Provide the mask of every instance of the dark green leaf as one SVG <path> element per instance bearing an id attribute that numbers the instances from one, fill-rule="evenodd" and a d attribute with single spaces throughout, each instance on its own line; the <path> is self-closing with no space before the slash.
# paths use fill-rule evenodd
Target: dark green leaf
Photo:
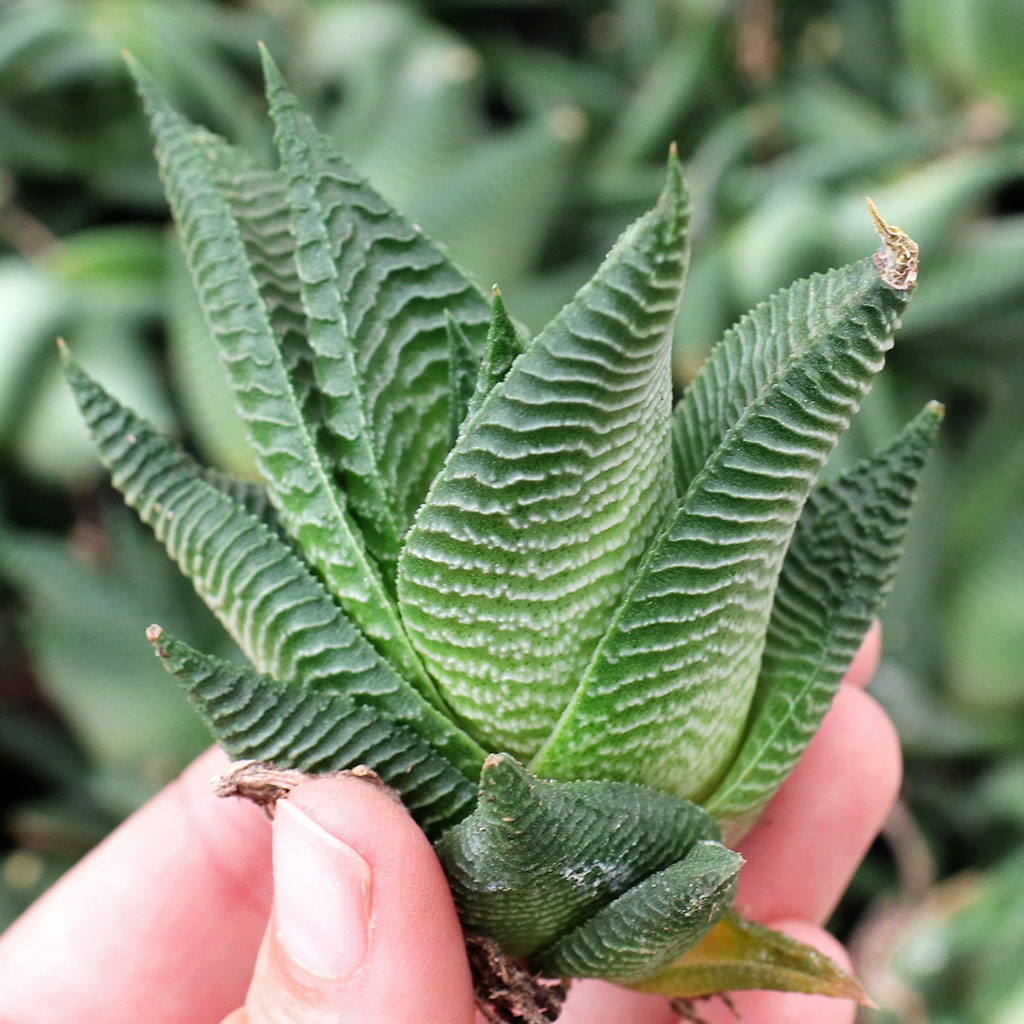
<path id="1" fill-rule="evenodd" d="M 882 451 L 811 494 L 787 552 L 774 601 L 757 688 L 745 739 L 725 779 L 706 804 L 735 842 L 752 824 L 764 805 L 793 768 L 823 719 L 842 677 L 892 583 L 924 464 L 942 418 L 942 407 L 931 403 Z"/>
<path id="2" fill-rule="evenodd" d="M 559 783 L 534 778 L 507 754 L 488 756 L 481 773 L 478 804 L 472 815 L 445 835 L 437 847 L 464 924 L 498 939 L 507 953 L 529 953 L 547 944 L 646 877 L 683 858 L 697 840 L 718 837 L 716 825 L 700 808 L 653 790 L 628 784 L 587 781 Z"/>
<path id="3" fill-rule="evenodd" d="M 281 683 L 247 668 L 241 668 L 200 653 L 154 626 L 146 633 L 166 669 L 176 676 L 216 739 L 234 759 L 253 759 L 313 773 L 325 773 L 366 763 L 403 796 L 403 802 L 428 834 L 434 834 L 460 820 L 471 809 L 475 796 L 475 788 L 424 739 L 378 711 L 359 704 L 349 696 Z"/>
<path id="4" fill-rule="evenodd" d="M 535 957 L 536 965 L 545 976 L 601 978 L 627 984 L 647 977 L 673 962 L 699 942 L 732 905 L 743 857 L 714 841 L 698 841 L 684 858 L 642 881 Z"/>

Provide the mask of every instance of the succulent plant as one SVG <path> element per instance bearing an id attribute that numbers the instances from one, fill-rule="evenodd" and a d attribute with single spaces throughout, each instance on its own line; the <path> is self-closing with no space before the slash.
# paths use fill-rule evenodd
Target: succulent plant
<path id="1" fill-rule="evenodd" d="M 825 485 L 815 481 L 882 363 L 917 275 L 917 246 L 873 211 L 884 245 L 874 257 L 800 281 L 757 307 L 730 330 L 674 409 L 669 354 L 688 261 L 688 199 L 674 151 L 658 203 L 623 234 L 592 279 L 536 337 L 528 337 L 495 291 L 488 297 L 348 166 L 299 110 L 266 52 L 263 56 L 281 166 L 271 170 L 175 113 L 143 70 L 133 67 L 155 133 L 159 163 L 199 298 L 247 427 L 263 485 L 246 484 L 204 469 L 65 358 L 69 382 L 114 483 L 161 540 L 252 663 L 245 668 L 205 655 L 154 626 L 148 636 L 230 755 L 315 774 L 366 764 L 397 791 L 437 848 L 466 929 L 526 971 L 553 978 L 598 977 L 683 999 L 739 987 L 774 987 L 859 997 L 859 986 L 811 949 L 745 920 L 731 908 L 742 858 L 727 846 L 742 837 L 808 745 L 893 575 L 918 478 L 942 413 L 931 403 L 881 451 Z"/>

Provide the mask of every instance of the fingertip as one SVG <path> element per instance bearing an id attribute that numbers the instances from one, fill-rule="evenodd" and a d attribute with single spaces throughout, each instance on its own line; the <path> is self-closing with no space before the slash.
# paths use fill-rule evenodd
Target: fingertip
<path id="1" fill-rule="evenodd" d="M 572 982 L 563 1012 L 559 1018 L 559 1024 L 619 1024 L 627 1021 L 631 1024 L 673 1024 L 677 1019 L 665 999 L 632 991 L 600 980 L 581 980 Z"/>
<path id="2" fill-rule="evenodd" d="M 473 1018 L 472 993 L 462 934 L 442 869 L 427 839 L 405 810 L 384 788 L 350 776 L 317 779 L 299 786 L 279 805 L 274 828 L 275 909 L 260 956 L 247 1005 L 268 1021 L 299 1019 L 310 1022 L 356 1019 L 433 1024 L 468 1024 Z"/>
<path id="3" fill-rule="evenodd" d="M 900 788 L 902 765 L 898 736 L 887 715 L 872 697 L 857 687 L 842 685 L 820 729 L 795 770 L 771 802 L 755 828 L 739 847 L 748 862 L 740 875 L 739 900 L 756 919 L 797 918 L 821 923 L 828 917 L 895 802 Z"/>
<path id="4" fill-rule="evenodd" d="M 843 679 L 844 684 L 853 686 L 864 687 L 868 685 L 875 674 L 881 661 L 882 647 L 882 629 L 880 621 L 875 619 L 872 623 L 852 661 L 849 669 Z"/>

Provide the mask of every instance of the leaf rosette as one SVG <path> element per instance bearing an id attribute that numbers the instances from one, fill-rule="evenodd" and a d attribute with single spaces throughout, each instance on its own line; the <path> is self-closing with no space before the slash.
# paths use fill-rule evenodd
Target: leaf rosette
<path id="1" fill-rule="evenodd" d="M 533 338 L 512 319 L 496 289 L 489 297 L 355 173 L 301 111 L 266 53 L 263 57 L 280 166 L 270 169 L 175 113 L 143 70 L 133 67 L 156 139 L 158 160 L 197 293 L 250 439 L 261 485 L 215 475 L 118 402 L 68 357 L 69 382 L 115 484 L 150 526 L 249 659 L 250 667 L 225 664 L 154 628 L 149 638 L 230 755 L 314 773 L 368 764 L 397 791 L 437 847 L 466 929 L 497 939 L 506 954 L 547 977 L 598 977 L 681 998 L 737 987 L 775 987 L 859 997 L 857 984 L 813 951 L 744 920 L 731 909 L 742 858 L 732 850 L 807 747 L 892 579 L 921 469 L 942 414 L 932 403 L 881 451 L 825 485 L 817 476 L 883 363 L 916 277 L 916 246 L 877 215 L 883 254 L 797 282 L 754 309 L 728 332 L 675 407 L 669 358 L 688 260 L 689 201 L 674 151 L 658 203 L 622 235 L 590 282 Z"/>

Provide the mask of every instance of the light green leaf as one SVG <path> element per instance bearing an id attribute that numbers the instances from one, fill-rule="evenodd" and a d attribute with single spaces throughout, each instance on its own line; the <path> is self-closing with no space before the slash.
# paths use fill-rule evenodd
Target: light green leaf
<path id="1" fill-rule="evenodd" d="M 650 977 L 627 983 L 633 989 L 670 998 L 696 998 L 736 990 L 766 989 L 814 994 L 851 999 L 860 1004 L 871 1005 L 861 986 L 835 963 L 813 948 L 784 934 L 745 919 L 731 910 L 715 926 L 699 944 L 670 966 Z"/>
<path id="2" fill-rule="evenodd" d="M 549 777 L 631 778 L 690 799 L 705 799 L 722 777 L 738 747 L 755 686 L 777 577 L 796 521 L 819 470 L 882 363 L 908 295 L 883 283 L 871 259 L 796 283 L 747 315 L 729 332 L 682 401 L 677 416 L 677 476 L 685 495 L 650 547 L 556 732 L 530 768 Z"/>
<path id="3" fill-rule="evenodd" d="M 270 313 L 252 270 L 239 225 L 218 182 L 218 172 L 199 134 L 166 104 L 150 77 L 133 63 L 132 69 L 151 120 L 162 174 L 203 309 L 218 344 L 242 415 L 247 423 L 258 466 L 284 525 L 300 544 L 315 569 L 359 626 L 401 669 L 418 682 L 426 680 L 376 568 L 369 559 L 340 492 L 336 488 L 315 444 L 316 425 L 306 421 L 279 347 Z"/>
<path id="4" fill-rule="evenodd" d="M 787 551 L 774 601 L 760 673 L 744 742 L 727 775 L 706 805 L 735 842 L 748 830 L 765 804 L 789 774 L 821 723 L 841 680 L 893 581 L 924 462 L 942 419 L 942 407 L 931 403 L 882 451 L 811 494 Z"/>
<path id="5" fill-rule="evenodd" d="M 701 840 L 679 861 L 643 880 L 534 958 L 543 976 L 601 978 L 624 984 L 645 978 L 671 963 L 699 942 L 732 905 L 743 857 L 714 841 Z"/>
<path id="6" fill-rule="evenodd" d="M 166 669 L 177 678 L 212 733 L 234 759 L 253 759 L 312 773 L 323 773 L 367 764 L 402 795 L 403 801 L 426 832 L 434 835 L 463 818 L 471 809 L 476 795 L 473 785 L 423 738 L 374 709 L 361 705 L 347 695 L 281 683 L 247 668 L 240 668 L 198 652 L 154 625 L 146 633 Z"/>
<path id="7" fill-rule="evenodd" d="M 469 404 L 466 418 L 474 416 L 496 384 L 504 379 L 516 357 L 521 354 L 528 342 L 508 313 L 501 293 L 496 284 L 492 291 L 492 317 L 487 336 L 487 352 L 479 366 L 475 389 Z"/>
<path id="8" fill-rule="evenodd" d="M 488 746 L 525 757 L 533 753 L 557 719 L 630 573 L 673 498 L 669 454 L 671 326 L 678 308 L 687 258 L 688 207 L 677 160 L 672 157 L 666 189 L 656 208 L 627 230 L 596 275 L 528 347 L 467 423 L 410 531 L 399 566 L 399 603 L 408 630 L 454 713 Z"/>
<path id="9" fill-rule="evenodd" d="M 539 780 L 527 772 L 507 754 L 490 755 L 482 766 L 477 809 L 436 844 L 464 924 L 498 939 L 504 950 L 512 955 L 527 954 L 545 946 L 638 882 L 684 857 L 698 840 L 720 838 L 713 820 L 701 808 L 655 791 L 630 784 L 588 781 L 562 783 Z"/>
<path id="10" fill-rule="evenodd" d="M 65 370 L 101 458 L 111 471 L 113 483 L 156 535 L 259 672 L 266 672 L 282 683 L 297 683 L 325 692 L 339 692 L 380 711 L 419 733 L 471 780 L 476 778 L 485 753 L 428 703 L 383 660 L 284 540 L 206 478 L 192 459 L 106 393 L 69 358 Z"/>

